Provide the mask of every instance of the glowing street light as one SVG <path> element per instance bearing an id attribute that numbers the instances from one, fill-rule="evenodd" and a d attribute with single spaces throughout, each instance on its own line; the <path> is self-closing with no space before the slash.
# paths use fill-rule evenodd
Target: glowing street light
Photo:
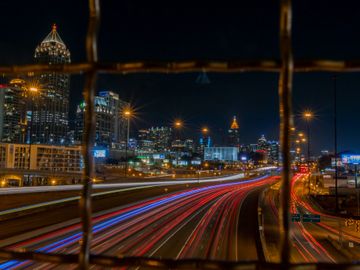
<path id="1" fill-rule="evenodd" d="M 205 134 L 209 132 L 209 129 L 207 127 L 203 127 L 205 128 L 202 128 L 202 133 Z"/>
<path id="2" fill-rule="evenodd" d="M 124 117 L 127 119 L 127 135 L 125 149 L 125 177 L 127 177 L 128 167 L 128 147 L 129 143 L 130 125 L 130 120 L 133 114 L 131 109 L 132 108 L 128 107 L 123 112 Z"/>
<path id="3" fill-rule="evenodd" d="M 132 113 L 130 109 L 126 109 L 124 112 L 124 116 L 127 118 L 130 118 L 132 114 Z"/>
<path id="4" fill-rule="evenodd" d="M 303 114 L 304 119 L 308 121 L 312 119 L 313 117 L 313 113 L 310 111 L 305 111 Z"/>
<path id="5" fill-rule="evenodd" d="M 28 88 L 29 91 L 33 93 L 37 93 L 39 91 L 38 87 L 32 86 Z"/>
<path id="6" fill-rule="evenodd" d="M 174 124 L 175 128 L 181 128 L 183 124 L 182 123 L 180 120 L 176 120 Z"/>
<path id="7" fill-rule="evenodd" d="M 303 118 L 306 122 L 307 126 L 307 160 L 309 171 L 310 173 L 310 124 L 309 124 L 311 120 L 312 120 L 314 116 L 312 112 L 309 110 L 307 110 L 303 112 Z M 310 193 L 310 174 L 309 176 L 309 195 Z"/>

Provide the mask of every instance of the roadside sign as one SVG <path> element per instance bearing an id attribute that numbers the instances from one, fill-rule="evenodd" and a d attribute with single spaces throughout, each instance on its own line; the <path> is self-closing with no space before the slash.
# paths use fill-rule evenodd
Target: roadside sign
<path id="1" fill-rule="evenodd" d="M 303 214 L 302 221 L 305 222 L 312 222 L 317 223 L 315 222 L 320 222 L 320 215 L 310 214 Z"/>
<path id="2" fill-rule="evenodd" d="M 299 214 L 292 214 L 291 217 L 292 222 L 300 222 L 301 220 L 301 215 Z"/>
<path id="3" fill-rule="evenodd" d="M 343 154 L 342 156 L 341 154 L 342 163 L 347 164 L 359 164 L 360 162 L 360 155 L 352 154 Z"/>

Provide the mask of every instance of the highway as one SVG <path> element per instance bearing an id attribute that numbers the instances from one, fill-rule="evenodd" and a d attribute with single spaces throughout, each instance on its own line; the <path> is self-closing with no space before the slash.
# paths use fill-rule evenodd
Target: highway
<path id="1" fill-rule="evenodd" d="M 259 191 L 278 180 L 274 177 L 264 176 L 244 181 L 235 181 L 190 188 L 165 194 L 129 204 L 95 216 L 93 220 L 93 229 L 92 252 L 96 254 L 150 256 L 176 258 L 194 258 L 236 260 L 262 260 L 263 258 L 258 231 L 257 203 Z M 36 235 L 27 233 L 27 239 L 22 235 L 17 235 L 5 240 L 8 249 L 33 250 L 48 252 L 54 252 L 77 253 L 81 237 L 80 224 L 77 222 L 70 225 L 64 225 L 58 224 L 57 229 L 51 230 L 46 227 L 37 230 Z M 0 269 L 35 269 L 51 269 L 54 265 L 43 263 L 8 261 L 0 264 Z M 70 265 L 65 267 L 75 269 Z"/>
<path id="2" fill-rule="evenodd" d="M 357 259 L 357 255 L 360 251 L 360 237 L 355 231 L 353 227 L 345 228 L 345 219 L 331 215 L 320 209 L 314 201 L 308 197 L 304 185 L 307 175 L 301 174 L 297 174 L 292 178 L 291 185 L 291 203 L 290 214 L 315 214 L 320 215 L 321 221 L 316 223 L 312 222 L 291 222 L 291 233 L 290 233 L 292 245 L 291 254 L 291 260 L 295 263 L 314 263 L 322 262 L 335 263 L 348 262 Z M 279 238 L 278 225 L 278 190 L 270 190 L 265 198 L 265 203 L 264 212 L 266 212 L 265 225 L 266 237 L 274 244 L 279 244 L 274 239 Z M 276 253 L 270 261 L 277 261 L 280 255 Z M 349 248 L 349 242 L 353 243 L 354 247 Z"/>

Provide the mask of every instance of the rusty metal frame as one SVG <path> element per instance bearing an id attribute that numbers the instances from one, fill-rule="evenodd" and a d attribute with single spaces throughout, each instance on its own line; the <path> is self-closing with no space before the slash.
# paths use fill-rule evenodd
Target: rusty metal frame
<path id="1" fill-rule="evenodd" d="M 29 72 L 36 74 L 47 72 L 59 72 L 71 74 L 83 73 L 86 77 L 83 94 L 86 104 L 85 127 L 83 143 L 84 169 L 84 179 L 80 205 L 82 228 L 83 233 L 79 255 L 21 251 L 0 250 L 0 258 L 6 260 L 12 259 L 23 260 L 31 260 L 61 264 L 78 264 L 80 269 L 89 269 L 90 263 L 108 267 L 121 266 L 144 267 L 162 269 L 187 269 L 191 268 L 212 269 L 234 269 L 245 266 L 255 269 L 293 269 L 304 266 L 304 264 L 291 265 L 289 259 L 290 255 L 289 230 L 289 208 L 291 171 L 290 166 L 290 129 L 292 122 L 291 97 L 293 72 L 360 72 L 360 60 L 343 61 L 323 60 L 308 60 L 294 61 L 292 56 L 291 35 L 291 25 L 292 15 L 291 0 L 280 0 L 280 42 L 281 60 L 258 60 L 246 61 L 240 60 L 218 61 L 141 62 L 111 63 L 99 63 L 97 56 L 97 39 L 100 20 L 100 0 L 88 0 L 89 6 L 89 19 L 86 45 L 87 61 L 82 63 L 58 65 L 50 65 L 39 64 L 15 66 L 0 66 L 0 73 L 7 75 L 25 74 Z M 272 72 L 279 73 L 280 127 L 280 134 L 281 152 L 283 160 L 281 209 L 280 229 L 282 233 L 281 246 L 281 263 L 253 262 L 234 262 L 191 259 L 180 260 L 158 259 L 143 257 L 112 257 L 100 255 L 91 255 L 90 246 L 92 231 L 91 217 L 92 211 L 91 202 L 92 178 L 94 170 L 91 149 L 94 142 L 94 128 L 95 124 L 94 109 L 94 98 L 97 75 L 103 73 L 121 74 L 136 73 L 176 73 L 197 72 L 201 71 L 225 73 L 256 72 Z M 354 264 L 344 264 L 332 265 L 319 263 L 311 265 L 311 269 L 327 269 L 331 268 L 342 269 L 354 267 Z"/>

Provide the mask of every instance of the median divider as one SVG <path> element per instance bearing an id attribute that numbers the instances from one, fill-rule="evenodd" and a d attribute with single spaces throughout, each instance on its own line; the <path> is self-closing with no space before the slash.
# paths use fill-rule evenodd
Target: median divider
<path id="1" fill-rule="evenodd" d="M 72 204 L 77 204 L 81 196 L 75 196 L 71 197 L 57 200 L 39 203 L 6 210 L 0 211 L 0 221 L 11 219 L 28 215 L 40 212 L 47 211 L 45 210 L 61 207 L 65 205 Z M 95 193 L 91 195 L 94 199 L 118 193 L 136 190 L 150 188 L 157 186 L 138 186 L 140 187 L 135 187 L 120 189 L 113 190 Z"/>
<path id="2" fill-rule="evenodd" d="M 241 174 L 229 175 L 215 178 L 199 179 L 176 180 L 164 181 L 132 183 L 110 184 L 98 184 L 93 186 L 94 189 L 101 188 L 101 189 L 108 188 L 117 188 L 117 189 L 108 191 L 98 192 L 91 195 L 94 199 L 101 198 L 105 196 L 111 196 L 112 194 L 148 188 L 164 186 L 184 185 L 193 184 L 202 184 L 237 180 L 246 178 L 244 173 L 239 173 Z M 0 211 L 0 221 L 2 221 L 20 217 L 48 210 L 48 209 L 59 208 L 65 205 L 77 204 L 81 196 L 74 196 L 67 198 L 61 199 L 29 205 L 11 209 Z M 65 191 L 63 189 L 70 191 L 72 187 L 61 186 L 61 191 Z M 78 186 L 82 185 L 77 185 L 73 187 L 77 190 Z M 19 194 L 21 194 L 21 190 L 19 190 Z"/>

